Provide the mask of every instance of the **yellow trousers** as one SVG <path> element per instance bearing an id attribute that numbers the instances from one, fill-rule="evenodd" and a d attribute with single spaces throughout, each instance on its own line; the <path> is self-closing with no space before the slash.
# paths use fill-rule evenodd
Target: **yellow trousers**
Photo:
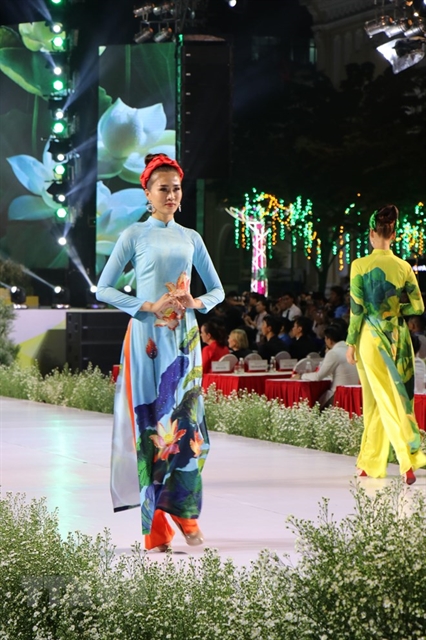
<path id="1" fill-rule="evenodd" d="M 415 442 L 420 443 L 419 432 L 413 409 L 411 414 L 407 414 L 396 384 L 403 384 L 403 381 L 395 383 L 378 349 L 377 340 L 372 334 L 369 328 L 364 323 L 357 350 L 357 366 L 363 394 L 364 429 L 360 453 L 357 460 L 357 467 L 365 471 L 367 475 L 376 478 L 385 477 L 390 447 L 391 443 L 398 459 L 401 474 L 406 473 L 410 468 L 414 470 L 426 465 L 426 456 L 416 444 L 414 452 L 411 443 Z"/>

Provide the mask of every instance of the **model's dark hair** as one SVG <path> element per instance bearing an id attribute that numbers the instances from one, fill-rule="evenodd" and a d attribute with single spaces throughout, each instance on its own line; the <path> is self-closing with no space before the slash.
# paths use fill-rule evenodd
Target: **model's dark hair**
<path id="1" fill-rule="evenodd" d="M 227 346 L 227 332 L 223 326 L 213 321 L 207 321 L 202 324 L 206 333 L 210 334 L 213 339 L 221 346 Z"/>
<path id="2" fill-rule="evenodd" d="M 389 239 L 395 231 L 399 213 L 398 208 L 394 205 L 390 204 L 383 207 L 377 211 L 375 218 L 375 230 L 379 235 L 385 239 Z"/>

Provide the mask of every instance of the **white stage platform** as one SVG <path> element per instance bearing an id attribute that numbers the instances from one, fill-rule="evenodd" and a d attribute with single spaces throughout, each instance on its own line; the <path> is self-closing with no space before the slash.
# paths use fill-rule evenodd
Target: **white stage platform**
<path id="1" fill-rule="evenodd" d="M 352 512 L 351 483 L 355 481 L 353 458 L 211 432 L 211 451 L 204 470 L 204 504 L 200 524 L 205 536 L 206 546 L 217 549 L 223 558 L 231 557 L 238 565 L 247 565 L 265 548 L 288 554 L 295 560 L 294 537 L 286 527 L 286 518 L 290 513 L 300 518 L 316 519 L 321 498 L 330 498 L 330 510 L 337 520 Z M 108 527 L 119 552 L 127 552 L 135 540 L 141 540 L 139 509 L 113 514 L 109 494 L 109 463 L 112 416 L 5 398 L 0 398 L 0 476 L 1 492 L 25 492 L 28 499 L 46 496 L 49 508 L 58 508 L 61 532 L 80 530 L 93 536 Z M 363 486 L 373 493 L 398 475 L 398 468 L 391 464 L 387 480 L 361 479 Z M 173 545 L 175 551 L 200 555 L 203 547 L 191 548 L 186 546 L 181 535 L 177 532 Z M 426 471 L 417 471 L 416 488 L 426 491 Z M 156 554 L 155 559 L 161 559 L 164 555 Z"/>

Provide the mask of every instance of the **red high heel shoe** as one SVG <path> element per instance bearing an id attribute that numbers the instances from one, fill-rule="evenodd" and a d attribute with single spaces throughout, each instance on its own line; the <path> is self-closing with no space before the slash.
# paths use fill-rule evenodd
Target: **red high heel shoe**
<path id="1" fill-rule="evenodd" d="M 358 469 L 358 476 L 361 477 L 368 477 L 367 473 L 363 470 L 362 469 Z"/>
<path id="2" fill-rule="evenodd" d="M 411 467 L 404 475 L 404 481 L 407 485 L 411 485 L 415 483 L 416 481 L 416 476 L 415 476 L 413 471 Z"/>

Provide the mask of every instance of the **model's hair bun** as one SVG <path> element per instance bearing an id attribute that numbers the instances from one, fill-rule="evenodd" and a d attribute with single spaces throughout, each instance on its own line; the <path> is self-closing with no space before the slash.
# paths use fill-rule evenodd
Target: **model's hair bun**
<path id="1" fill-rule="evenodd" d="M 156 154 L 147 154 L 144 159 L 145 163 L 145 167 L 146 166 L 156 157 L 162 155 L 160 156 L 164 156 L 168 157 L 167 154 L 162 154 L 158 153 Z"/>
<path id="2" fill-rule="evenodd" d="M 376 215 L 376 222 L 383 224 L 391 224 L 396 222 L 398 218 L 399 212 L 395 205 L 389 204 L 379 209 Z"/>

